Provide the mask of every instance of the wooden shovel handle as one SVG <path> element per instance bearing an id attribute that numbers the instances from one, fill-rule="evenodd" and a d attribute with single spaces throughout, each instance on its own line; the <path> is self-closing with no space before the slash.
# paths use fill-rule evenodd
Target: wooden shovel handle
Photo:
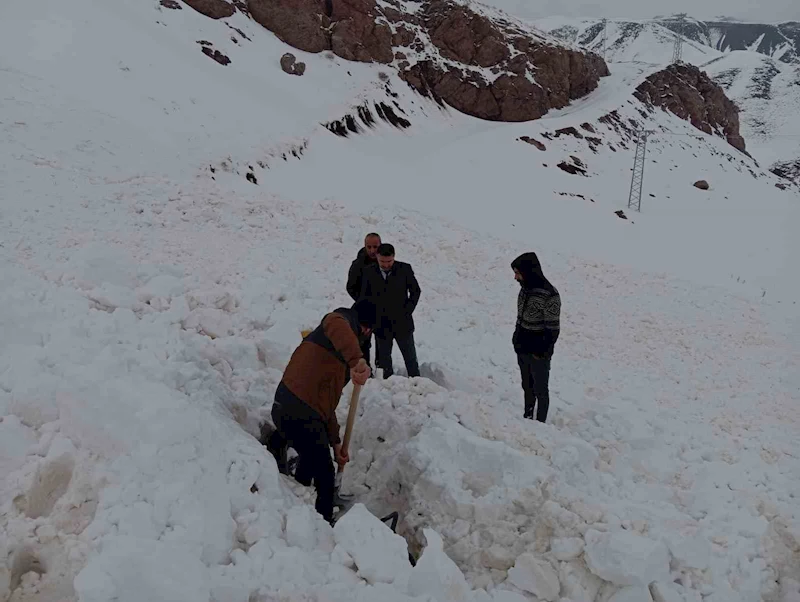
<path id="1" fill-rule="evenodd" d="M 344 437 L 342 443 L 342 451 L 346 453 L 349 449 L 349 445 L 351 437 L 357 410 L 360 393 L 362 386 L 354 383 L 353 391 L 352 391 Z M 343 472 L 343 467 L 339 467 L 339 472 Z"/>

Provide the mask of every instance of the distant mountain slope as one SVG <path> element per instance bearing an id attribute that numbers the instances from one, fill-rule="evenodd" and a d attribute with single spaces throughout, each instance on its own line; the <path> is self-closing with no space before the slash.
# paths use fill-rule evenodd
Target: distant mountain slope
<path id="1" fill-rule="evenodd" d="M 536 25 L 547 32 L 566 41 L 602 54 L 605 47 L 605 59 L 612 63 L 637 62 L 661 66 L 672 62 L 676 30 L 684 35 L 682 60 L 706 70 L 740 108 L 741 133 L 754 157 L 775 173 L 798 182 L 800 158 L 800 67 L 794 45 L 796 41 L 777 37 L 786 34 L 798 35 L 798 24 L 764 25 L 717 21 L 708 23 L 687 18 L 682 25 L 673 17 L 666 17 L 650 21 L 608 20 L 604 31 L 602 21 L 553 18 L 537 20 Z"/>
<path id="2" fill-rule="evenodd" d="M 608 57 L 612 60 L 630 60 L 631 48 L 651 45 L 654 41 L 659 48 L 666 43 L 670 50 L 659 62 L 671 59 L 671 49 L 674 39 L 674 33 L 681 33 L 692 50 L 684 59 L 688 62 L 697 62 L 697 53 L 706 54 L 706 50 L 697 46 L 703 46 L 721 53 L 745 50 L 759 53 L 788 64 L 800 64 L 800 23 L 763 24 L 720 21 L 704 21 L 688 18 L 682 23 L 674 16 L 645 20 L 609 19 L 606 30 Z M 602 21 L 598 19 L 573 19 L 552 17 L 543 19 L 535 19 L 536 25 L 545 31 L 572 43 L 576 43 L 594 51 L 602 52 Z M 503 7 L 504 0 L 494 0 L 490 3 Z"/>
<path id="3" fill-rule="evenodd" d="M 548 33 L 566 42 L 578 45 L 605 56 L 609 62 L 640 62 L 658 65 L 665 65 L 671 62 L 675 35 L 664 23 L 653 21 L 610 20 L 606 23 L 604 44 L 604 30 L 602 22 L 596 19 L 580 20 L 552 17 L 535 21 L 536 26 Z M 699 65 L 720 57 L 722 54 L 703 41 L 687 37 L 683 50 L 685 62 Z"/>
<path id="4" fill-rule="evenodd" d="M 798 175 L 791 165 L 800 163 L 800 68 L 794 68 L 773 59 L 750 52 L 737 51 L 726 55 L 721 59 L 705 66 L 705 70 L 725 89 L 726 93 L 740 108 L 741 131 L 754 155 L 777 173 L 795 179 Z"/>
<path id="5" fill-rule="evenodd" d="M 778 24 L 748 23 L 721 21 L 700 21 L 692 20 L 686 23 L 686 29 L 683 33 L 687 38 L 706 44 L 722 52 L 728 52 L 740 50 L 748 50 L 762 54 L 786 63 L 800 63 L 800 22 L 789 22 Z M 676 31 L 680 29 L 678 22 L 671 17 L 659 21 L 666 27 Z"/>

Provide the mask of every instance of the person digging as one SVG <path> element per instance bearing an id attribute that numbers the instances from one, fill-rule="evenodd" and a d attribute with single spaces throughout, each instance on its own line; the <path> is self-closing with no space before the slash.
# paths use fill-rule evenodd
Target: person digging
<path id="1" fill-rule="evenodd" d="M 351 378 L 356 385 L 365 385 L 370 375 L 370 369 L 363 357 L 361 346 L 363 339 L 371 333 L 376 321 L 376 307 L 371 301 L 365 299 L 357 302 L 350 308 L 339 308 L 325 315 L 318 327 L 305 337 L 292 355 L 276 391 L 271 414 L 275 427 L 266 444 L 275 458 L 281 473 L 288 474 L 287 449 L 292 446 L 299 455 L 294 478 L 306 487 L 314 484 L 317 495 L 315 509 L 327 522 L 333 523 L 335 476 L 330 452 L 332 447 L 335 460 L 341 470 L 349 460 L 348 452 L 342 446 L 336 414 L 336 410 L 344 387 Z"/>

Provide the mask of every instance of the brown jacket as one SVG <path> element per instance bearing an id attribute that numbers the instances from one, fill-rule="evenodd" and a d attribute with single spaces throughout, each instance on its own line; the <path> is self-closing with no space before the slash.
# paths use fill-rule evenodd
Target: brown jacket
<path id="1" fill-rule="evenodd" d="M 319 413 L 326 423 L 331 444 L 340 443 L 339 426 L 335 412 L 345 384 L 349 368 L 353 368 L 363 356 L 357 334 L 358 324 L 354 314 L 350 316 L 350 310 L 337 310 L 326 315 L 318 328 L 305 338 L 294 352 L 284 372 L 282 381 L 292 393 Z"/>

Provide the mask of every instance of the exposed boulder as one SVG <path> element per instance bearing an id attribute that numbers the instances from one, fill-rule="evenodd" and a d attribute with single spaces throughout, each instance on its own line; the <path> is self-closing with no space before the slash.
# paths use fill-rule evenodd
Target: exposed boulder
<path id="1" fill-rule="evenodd" d="M 708 190 L 710 187 L 708 182 L 704 180 L 700 180 L 696 182 L 692 185 L 699 189 L 704 190 Z"/>
<path id="2" fill-rule="evenodd" d="M 223 0 L 183 0 L 187 5 L 204 15 L 213 19 L 218 19 L 230 17 L 235 13 L 236 9 L 233 5 Z"/>
<path id="3" fill-rule="evenodd" d="M 546 148 L 544 144 L 537 140 L 528 136 L 522 136 L 518 139 L 532 145 L 542 151 L 546 151 Z"/>
<path id="4" fill-rule="evenodd" d="M 289 74 L 300 76 L 304 74 L 306 66 L 305 62 L 298 62 L 294 54 L 290 53 L 285 53 L 280 60 L 280 64 L 283 71 Z"/>
<path id="5" fill-rule="evenodd" d="M 555 135 L 556 138 L 561 137 L 559 136 L 566 135 L 573 136 L 580 139 L 584 137 L 575 127 L 568 127 L 556 130 Z"/>
<path id="6" fill-rule="evenodd" d="M 166 8 L 171 9 L 178 10 L 182 10 L 182 7 L 177 0 L 161 0 L 160 5 Z"/>
<path id="7" fill-rule="evenodd" d="M 231 61 L 229 57 L 218 50 L 206 45 L 203 45 L 202 50 L 203 53 L 222 65 L 225 66 L 231 63 Z"/>
<path id="8" fill-rule="evenodd" d="M 596 89 L 600 78 L 609 74 L 606 64 L 598 55 L 565 47 L 526 26 L 497 17 L 490 17 L 449 0 L 422 0 L 413 13 L 397 0 L 314 0 L 248 0 L 248 10 L 253 18 L 287 44 L 308 52 L 330 51 L 347 60 L 389 64 L 396 60 L 401 77 L 414 89 L 460 111 L 480 118 L 503 121 L 523 121 L 539 118 L 552 108 L 560 108 Z M 425 59 L 412 64 L 407 57 L 425 54 Z"/>
<path id="9" fill-rule="evenodd" d="M 673 64 L 663 70 L 651 75 L 638 86 L 634 94 L 637 98 L 648 105 L 661 107 L 690 122 L 695 127 L 708 134 L 714 134 L 724 137 L 734 147 L 744 152 L 746 147 L 745 142 L 739 131 L 739 109 L 725 94 L 722 88 L 718 85 L 704 72 L 692 65 L 682 64 Z"/>
<path id="10" fill-rule="evenodd" d="M 565 161 L 560 162 L 557 166 L 564 171 L 570 174 L 575 175 L 586 175 L 586 171 L 584 163 L 580 159 L 576 157 L 571 157 L 572 163 Z"/>

